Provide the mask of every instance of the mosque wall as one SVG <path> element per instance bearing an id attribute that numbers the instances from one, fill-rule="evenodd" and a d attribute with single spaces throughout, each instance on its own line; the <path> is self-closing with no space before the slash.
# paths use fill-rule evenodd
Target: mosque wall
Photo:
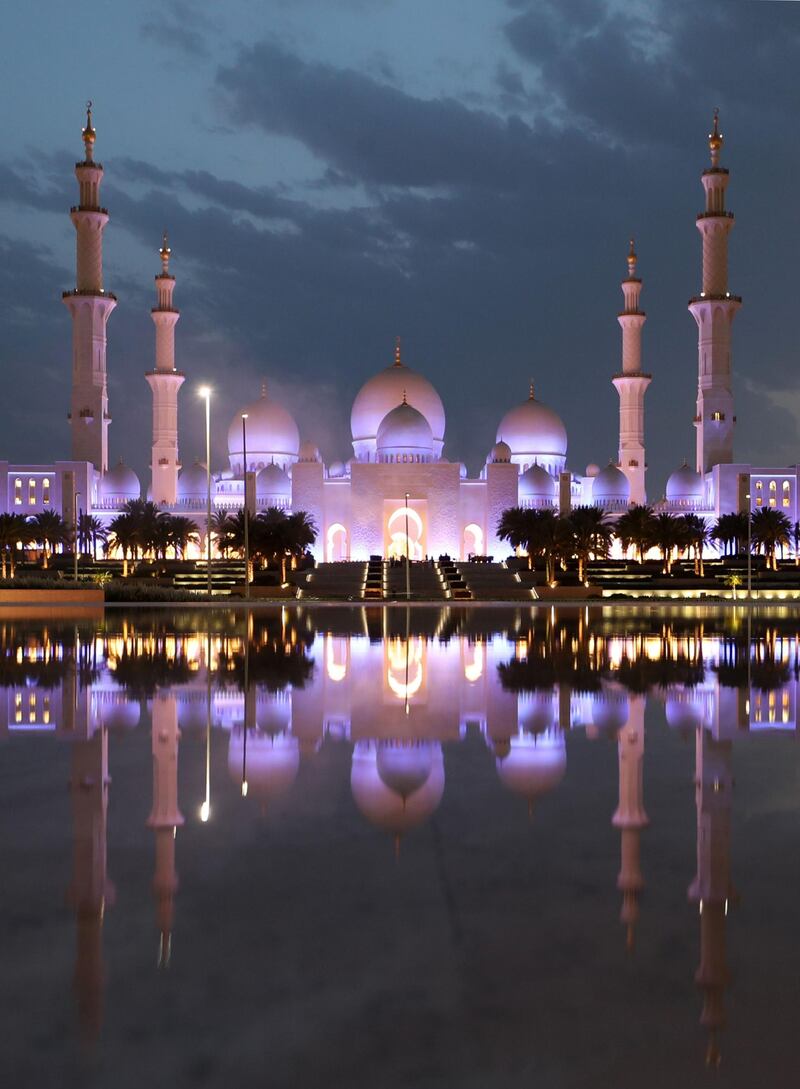
<path id="1" fill-rule="evenodd" d="M 14 464 L 0 460 L 0 512 L 22 514 L 28 518 L 45 510 L 52 510 L 71 521 L 71 501 L 76 490 L 79 494 L 78 504 L 80 509 L 86 511 L 94 505 L 94 469 L 90 463 L 75 461 L 59 461 L 49 464 Z M 63 510 L 65 499 L 68 507 L 67 512 Z"/>
<path id="2" fill-rule="evenodd" d="M 385 502 L 395 502 L 399 508 L 404 505 L 406 492 L 414 500 L 427 502 L 426 553 L 436 556 L 444 552 L 460 557 L 461 535 L 459 500 L 460 469 L 458 463 L 439 462 L 412 464 L 353 463 L 351 467 L 351 536 L 350 555 L 352 559 L 367 560 L 370 555 L 384 553 L 384 527 L 381 516 Z"/>
<path id="3" fill-rule="evenodd" d="M 509 550 L 508 542 L 502 542 L 497 536 L 497 525 L 504 510 L 518 505 L 518 468 L 516 464 L 499 462 L 486 465 L 486 546 L 487 554 L 498 556 L 505 555 Z"/>

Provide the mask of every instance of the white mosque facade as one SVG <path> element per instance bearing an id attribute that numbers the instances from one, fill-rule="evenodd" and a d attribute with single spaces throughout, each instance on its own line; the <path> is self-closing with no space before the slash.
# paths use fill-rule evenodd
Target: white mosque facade
<path id="1" fill-rule="evenodd" d="M 282 508 L 307 511 L 317 524 L 316 560 L 367 559 L 373 555 L 450 556 L 497 555 L 508 550 L 495 534 L 501 512 L 516 505 L 567 512 L 575 506 L 594 505 L 615 517 L 635 503 L 646 503 L 645 394 L 652 378 L 642 368 L 641 282 L 632 241 L 623 291 L 621 369 L 611 378 L 619 396 L 618 457 L 603 468 L 590 464 L 582 474 L 567 469 L 568 433 L 559 415 L 536 398 L 532 383 L 528 397 L 507 412 L 497 426 L 496 441 L 478 475 L 470 478 L 464 464 L 444 457 L 446 417 L 441 397 L 429 380 L 404 361 L 398 341 L 393 362 L 365 382 L 350 412 L 353 455 L 347 462 L 326 462 L 318 447 L 264 385 L 260 396 L 235 414 L 228 431 L 229 466 L 210 473 L 213 510 Z M 0 462 L 0 510 L 30 515 L 53 508 L 71 523 L 77 511 L 90 511 L 106 523 L 143 490 L 137 475 L 122 462 L 109 465 L 106 324 L 117 303 L 103 282 L 102 236 L 109 217 L 99 200 L 104 168 L 94 160 L 95 133 L 90 110 L 83 133 L 85 156 L 76 166 L 80 203 L 69 212 L 77 235 L 76 288 L 63 294 L 73 322 L 73 358 L 70 418 L 72 459 L 37 466 Z M 699 330 L 695 466 L 681 465 L 670 475 L 658 509 L 679 513 L 694 512 L 710 521 L 727 511 L 773 506 L 796 522 L 799 466 L 759 467 L 735 462 L 730 326 L 742 300 L 729 291 L 727 241 L 734 219 L 724 204 L 729 172 L 718 164 L 723 141 L 716 116 L 709 140 L 711 166 L 702 173 L 706 209 L 696 218 L 703 242 L 702 289 L 688 304 Z M 175 284 L 165 235 L 156 283 L 154 368 L 146 373 L 153 406 L 150 479 L 144 493 L 166 511 L 190 515 L 196 521 L 204 553 L 209 480 L 204 463 L 181 464 L 178 447 L 179 392 L 186 376 L 175 367 L 175 328 L 180 316 L 173 299 Z"/>

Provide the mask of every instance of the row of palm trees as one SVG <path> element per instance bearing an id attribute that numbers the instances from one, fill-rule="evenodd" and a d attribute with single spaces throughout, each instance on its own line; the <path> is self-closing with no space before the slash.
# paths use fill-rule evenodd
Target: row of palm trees
<path id="1" fill-rule="evenodd" d="M 77 527 L 77 544 L 79 552 L 96 556 L 99 548 L 106 554 L 117 553 L 123 558 L 123 574 L 127 576 L 129 560 L 135 562 L 142 558 L 166 559 L 169 550 L 177 558 L 184 558 L 188 547 L 199 543 L 200 537 L 193 519 L 164 512 L 153 502 L 138 499 L 127 502 L 106 528 L 95 516 L 85 513 L 79 516 Z M 288 561 L 303 554 L 315 541 L 318 529 L 306 512 L 287 513 L 271 507 L 255 516 L 247 515 L 250 554 L 255 563 L 280 565 L 284 582 Z M 20 546 L 23 552 L 34 545 L 40 550 L 43 568 L 48 568 L 51 556 L 58 546 L 73 546 L 73 530 L 57 511 L 45 511 L 29 518 L 19 514 L 0 514 L 0 578 L 14 577 Z M 212 530 L 221 556 L 244 555 L 245 513 L 240 511 L 234 515 L 219 511 L 213 516 Z"/>
<path id="2" fill-rule="evenodd" d="M 793 543 L 797 562 L 800 551 L 800 523 L 792 524 L 784 513 L 773 508 L 755 510 L 750 517 L 745 513 L 722 514 L 711 528 L 699 515 L 691 513 L 681 515 L 659 512 L 645 505 L 634 505 L 612 523 L 600 508 L 580 507 L 561 517 L 555 511 L 512 507 L 503 512 L 498 524 L 498 535 L 515 549 L 527 552 L 531 567 L 538 558 L 544 561 L 548 583 L 555 581 L 555 568 L 577 558 L 579 580 L 584 581 L 587 560 L 606 558 L 616 537 L 624 551 L 632 549 L 640 564 L 653 547 L 661 553 L 664 574 L 670 574 L 676 558 L 684 554 L 693 559 L 695 574 L 703 577 L 703 551 L 712 541 L 717 543 L 723 556 L 747 552 L 748 542 L 754 553 L 764 553 L 768 569 L 777 570 L 777 554 Z"/>

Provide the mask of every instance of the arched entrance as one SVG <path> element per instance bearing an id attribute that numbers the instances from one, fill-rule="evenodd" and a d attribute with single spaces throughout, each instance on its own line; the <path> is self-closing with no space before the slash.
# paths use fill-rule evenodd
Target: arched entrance
<path id="1" fill-rule="evenodd" d="M 348 541 L 346 528 L 340 523 L 334 523 L 328 528 L 326 536 L 326 558 L 328 562 L 337 562 L 348 558 Z"/>
<path id="2" fill-rule="evenodd" d="M 463 559 L 467 559 L 471 555 L 484 555 L 484 536 L 483 531 L 480 526 L 475 523 L 471 523 L 465 526 L 463 536 Z"/>
<path id="3" fill-rule="evenodd" d="M 401 506 L 393 511 L 389 516 L 387 522 L 387 557 L 396 559 L 408 557 L 413 561 L 423 559 L 423 522 L 418 512 L 407 506 Z"/>

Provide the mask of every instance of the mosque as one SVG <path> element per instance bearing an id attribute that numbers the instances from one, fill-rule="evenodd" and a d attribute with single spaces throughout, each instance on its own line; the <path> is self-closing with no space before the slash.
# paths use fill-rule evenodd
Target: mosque
<path id="1" fill-rule="evenodd" d="M 151 470 L 145 494 L 165 510 L 194 518 L 204 555 L 209 478 L 213 510 L 282 508 L 309 512 L 320 531 L 314 550 L 317 561 L 448 554 L 459 559 L 508 551 L 495 533 L 500 513 L 513 505 L 567 512 L 575 506 L 598 506 L 614 518 L 633 504 L 647 503 L 644 400 L 651 378 L 642 368 L 642 284 L 631 240 L 623 291 L 621 369 L 611 378 L 619 396 L 618 458 L 603 468 L 591 463 L 582 473 L 567 469 L 568 432 L 558 413 L 537 399 L 532 383 L 527 398 L 509 409 L 497 425 L 496 440 L 478 476 L 470 477 L 464 464 L 444 457 L 446 418 L 441 397 L 430 381 L 404 361 L 398 340 L 393 361 L 364 384 L 352 404 L 352 458 L 326 463 L 312 436 L 303 436 L 291 414 L 262 387 L 261 396 L 235 414 L 228 431 L 229 467 L 210 471 L 199 462 L 182 467 L 178 447 L 178 395 L 186 376 L 175 367 L 175 328 L 180 315 L 174 304 L 175 277 L 170 270 L 171 250 L 164 235 L 152 317 L 155 327 L 154 367 L 144 375 L 152 394 Z M 80 201 L 69 213 L 77 234 L 76 287 L 62 296 L 72 318 L 71 460 L 35 465 L 0 463 L 2 510 L 30 515 L 54 508 L 71 524 L 77 510 L 87 510 L 107 524 L 128 500 L 142 497 L 138 476 L 122 462 L 109 466 L 106 325 L 118 302 L 103 281 L 102 239 L 110 215 L 99 200 L 104 167 L 93 158 L 96 138 L 90 103 L 83 135 L 84 157 L 75 167 Z M 695 513 L 709 521 L 728 511 L 770 506 L 797 520 L 798 466 L 771 468 L 736 463 L 733 444 L 735 421 L 731 360 L 731 326 L 742 301 L 728 286 L 728 236 L 735 219 L 724 203 L 730 172 L 719 164 L 723 139 L 716 114 L 709 139 L 710 165 L 701 175 L 706 206 L 696 219 L 702 239 L 702 289 L 688 304 L 699 330 L 695 466 L 681 465 L 669 476 L 658 510 Z"/>

